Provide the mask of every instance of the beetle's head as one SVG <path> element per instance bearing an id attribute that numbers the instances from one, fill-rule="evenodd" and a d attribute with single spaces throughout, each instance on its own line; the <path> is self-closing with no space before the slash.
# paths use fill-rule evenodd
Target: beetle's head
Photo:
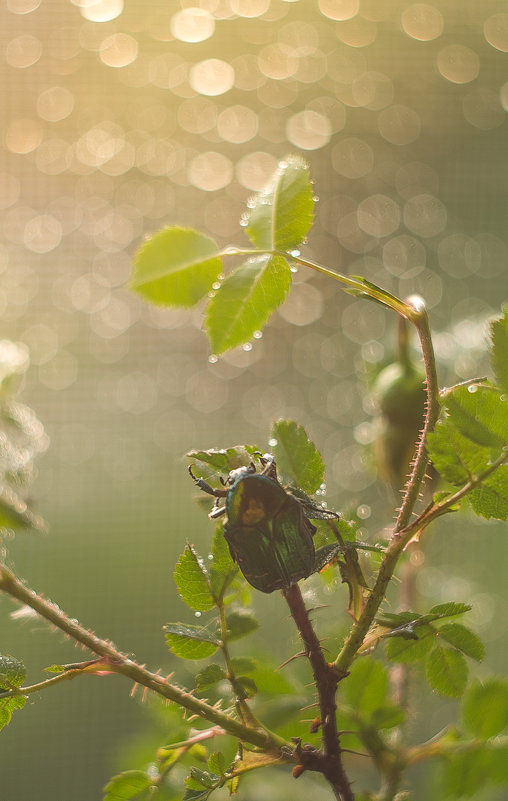
<path id="1" fill-rule="evenodd" d="M 232 470 L 229 474 L 226 483 L 229 486 L 231 486 L 246 475 L 250 475 L 257 472 L 255 466 L 252 462 L 249 466 L 243 466 Z"/>

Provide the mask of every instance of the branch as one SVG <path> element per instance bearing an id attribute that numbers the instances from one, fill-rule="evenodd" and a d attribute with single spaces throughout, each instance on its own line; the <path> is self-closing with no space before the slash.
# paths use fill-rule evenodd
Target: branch
<path id="1" fill-rule="evenodd" d="M 186 709 L 200 718 L 205 719 L 220 727 L 243 742 L 247 742 L 277 756 L 281 756 L 281 748 L 287 755 L 287 761 L 294 761 L 287 750 L 289 745 L 284 739 L 269 731 L 248 726 L 213 706 L 196 698 L 190 693 L 172 684 L 168 680 L 133 661 L 115 647 L 111 642 L 100 638 L 69 617 L 55 604 L 48 601 L 24 584 L 4 565 L 0 563 L 0 590 L 35 610 L 41 616 L 76 641 L 104 659 L 100 663 L 103 670 L 122 675 Z M 31 692 L 44 689 L 65 679 L 59 676 L 31 687 Z M 73 669 L 70 678 L 86 673 L 86 670 Z M 97 662 L 95 673 L 99 666 Z"/>
<path id="2" fill-rule="evenodd" d="M 353 801 L 354 797 L 343 767 L 336 720 L 336 708 L 335 697 L 339 676 L 334 667 L 326 662 L 317 636 L 313 628 L 298 585 L 295 584 L 282 592 L 285 598 L 304 645 L 306 654 L 311 664 L 319 698 L 320 718 L 323 736 L 323 747 L 321 752 L 309 746 L 297 746 L 295 753 L 301 764 L 300 770 L 295 769 L 294 775 L 299 776 L 304 769 L 321 772 L 330 783 L 339 801 Z"/>

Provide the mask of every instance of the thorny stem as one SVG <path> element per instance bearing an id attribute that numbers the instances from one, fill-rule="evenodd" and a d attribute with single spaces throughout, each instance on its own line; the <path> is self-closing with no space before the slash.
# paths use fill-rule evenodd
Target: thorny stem
<path id="1" fill-rule="evenodd" d="M 281 756 L 281 748 L 287 756 L 287 761 L 294 761 L 289 744 L 285 740 L 274 733 L 247 725 L 225 713 L 216 707 L 196 698 L 190 693 L 169 682 L 169 680 L 130 659 L 127 655 L 121 652 L 109 641 L 101 639 L 65 614 L 57 605 L 50 602 L 25 585 L 4 565 L 0 565 L 0 590 L 30 607 L 45 619 L 76 641 L 85 646 L 103 659 L 104 665 L 97 664 L 95 672 L 99 672 L 101 668 L 105 671 L 122 675 L 186 709 L 191 713 L 220 727 L 241 741 L 249 743 L 277 756 Z M 31 687 L 33 692 L 45 688 L 64 679 L 59 676 Z M 88 671 L 74 669 L 72 675 L 82 675 Z M 19 688 L 11 694 L 19 694 L 23 692 L 23 688 Z"/>
<path id="2" fill-rule="evenodd" d="M 330 783 L 339 801 L 353 801 L 354 797 L 343 767 L 336 720 L 336 706 L 335 697 L 339 676 L 334 667 L 326 662 L 318 639 L 311 622 L 298 585 L 295 584 L 283 592 L 294 621 L 299 631 L 308 658 L 311 664 L 315 683 L 318 691 L 323 744 L 321 752 L 309 747 L 297 747 L 296 754 L 301 763 L 302 770 L 312 770 L 321 772 Z"/>
<path id="3" fill-rule="evenodd" d="M 218 602 L 219 618 L 221 633 L 221 647 L 227 672 L 227 677 L 230 683 L 232 690 L 235 695 L 235 702 L 240 716 L 244 724 L 253 726 L 257 728 L 261 728 L 261 724 L 252 712 L 244 696 L 244 692 L 236 677 L 229 650 L 227 638 L 227 625 L 225 607 L 222 599 Z"/>
<path id="4" fill-rule="evenodd" d="M 424 426 L 417 447 L 411 474 L 405 488 L 403 500 L 398 516 L 393 534 L 380 567 L 375 583 L 360 617 L 353 628 L 334 664 L 340 675 L 344 675 L 349 668 L 369 629 L 382 602 L 400 556 L 412 537 L 414 532 L 407 529 L 426 471 L 428 460 L 425 444 L 427 434 L 432 430 L 439 415 L 439 392 L 434 354 L 426 310 L 422 299 L 418 297 L 411 297 L 406 304 L 410 312 L 407 316 L 415 326 L 420 340 L 426 374 L 427 394 L 427 402 Z"/>

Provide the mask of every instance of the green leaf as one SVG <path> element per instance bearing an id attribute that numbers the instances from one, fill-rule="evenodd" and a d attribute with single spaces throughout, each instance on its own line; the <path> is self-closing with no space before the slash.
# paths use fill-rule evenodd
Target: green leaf
<path id="1" fill-rule="evenodd" d="M 259 623 L 250 610 L 238 610 L 227 615 L 226 621 L 228 632 L 228 640 L 234 640 L 248 635 L 259 627 Z"/>
<path id="2" fill-rule="evenodd" d="M 183 307 L 192 307 L 211 290 L 221 271 L 222 266 L 216 243 L 210 238 L 190 228 L 173 227 L 164 229 L 153 236 L 142 246 L 136 255 L 134 269 L 131 281 L 131 288 L 150 302 L 160 305 Z"/>
<path id="3" fill-rule="evenodd" d="M 233 657 L 231 661 L 234 672 L 238 675 L 243 674 L 248 674 L 254 672 L 258 667 L 258 663 L 255 659 L 248 657 Z"/>
<path id="4" fill-rule="evenodd" d="M 0 697 L 0 729 L 9 724 L 12 718 L 12 714 L 15 710 L 23 708 L 28 700 L 27 696 L 15 696 L 2 700 Z"/>
<path id="5" fill-rule="evenodd" d="M 319 452 L 312 441 L 310 441 L 304 428 L 294 421 L 286 421 L 282 420 L 274 423 L 270 437 L 278 442 L 273 448 L 278 470 L 297 487 L 308 493 L 315 493 L 323 482 L 324 474 L 324 462 Z"/>
<path id="6" fill-rule="evenodd" d="M 208 573 L 203 562 L 191 544 L 187 544 L 183 553 L 180 557 L 175 568 L 174 577 L 178 591 L 183 600 L 193 611 L 207 611 L 214 607 L 216 603 L 212 591 Z"/>
<path id="7" fill-rule="evenodd" d="M 468 668 L 463 655 L 454 649 L 436 645 L 428 655 L 426 663 L 426 673 L 427 679 L 432 688 L 442 695 L 456 698 L 462 695 L 466 686 L 468 674 Z"/>
<path id="8" fill-rule="evenodd" d="M 222 776 L 225 772 L 227 766 L 225 758 L 222 752 L 215 752 L 210 755 L 207 764 L 207 766 L 210 772 L 219 776 Z"/>
<path id="9" fill-rule="evenodd" d="M 387 638 L 385 651 L 387 658 L 391 661 L 407 664 L 415 662 L 425 658 L 433 646 L 434 640 L 434 633 L 430 626 L 419 626 L 415 635 L 416 639 L 408 639 L 401 636 L 391 637 Z"/>
<path id="10" fill-rule="evenodd" d="M 249 211 L 246 217 L 248 223 L 246 231 L 252 242 L 260 249 L 289 251 L 299 247 L 307 235 L 314 219 L 313 210 L 314 204 L 312 184 L 310 180 L 308 165 L 299 156 L 288 155 L 278 166 L 269 183 L 262 191 L 251 198 L 249 202 Z"/>
<path id="11" fill-rule="evenodd" d="M 463 614 L 471 610 L 471 605 L 459 602 L 448 602 L 436 605 L 432 607 L 427 615 L 423 616 L 426 622 L 430 622 L 439 619 L 450 617 L 452 617 Z"/>
<path id="12" fill-rule="evenodd" d="M 493 322 L 490 327 L 491 331 L 492 346 L 491 353 L 491 363 L 496 376 L 497 381 L 502 391 L 508 393 L 508 307 L 504 311 L 503 317 Z"/>
<path id="13" fill-rule="evenodd" d="M 112 778 L 104 789 L 104 794 L 103 801 L 144 801 L 148 801 L 152 796 L 151 789 L 153 785 L 152 779 L 144 771 L 136 770 L 130 770 L 122 773 Z"/>
<path id="14" fill-rule="evenodd" d="M 436 425 L 435 430 L 427 436 L 427 446 L 429 455 L 434 466 L 443 478 L 455 486 L 463 486 L 473 475 L 483 471 L 487 468 L 490 462 L 491 453 L 490 449 L 477 444 L 467 437 L 462 435 L 449 417 Z"/>
<path id="15" fill-rule="evenodd" d="M 388 675 L 386 670 L 379 661 L 369 657 L 362 657 L 353 664 L 350 674 L 343 684 L 343 695 L 348 704 L 357 712 L 361 714 L 370 714 L 383 705 L 388 689 Z"/>
<path id="16" fill-rule="evenodd" d="M 213 636 L 204 628 L 197 626 L 176 623 L 174 624 L 168 624 L 164 627 L 166 634 L 166 641 L 170 649 L 175 655 L 185 659 L 202 659 L 212 655 L 216 651 L 220 644 L 219 640 Z"/>
<path id="17" fill-rule="evenodd" d="M 195 679 L 197 689 L 201 692 L 207 689 L 226 678 L 226 673 L 220 665 L 214 663 L 209 665 L 208 665 L 196 674 Z"/>
<path id="18" fill-rule="evenodd" d="M 403 725 L 405 718 L 405 714 L 402 708 L 394 704 L 386 704 L 374 710 L 371 716 L 371 724 L 378 729 L 388 729 Z"/>
<path id="19" fill-rule="evenodd" d="M 214 592 L 217 598 L 221 597 L 232 579 L 238 573 L 238 567 L 233 561 L 230 553 L 229 548 L 224 536 L 223 525 L 220 524 L 216 527 L 213 539 L 211 552 L 212 558 L 210 565 L 210 581 Z"/>
<path id="20" fill-rule="evenodd" d="M 438 631 L 439 638 L 444 640 L 469 657 L 481 662 L 485 654 L 485 648 L 480 638 L 472 631 L 461 624 L 453 623 L 448 623 L 441 626 Z"/>
<path id="21" fill-rule="evenodd" d="M 451 795 L 461 799 L 474 796 L 489 780 L 489 756 L 486 749 L 482 746 L 475 746 L 448 758 L 445 768 L 444 781 L 444 789 L 447 796 Z"/>
<path id="22" fill-rule="evenodd" d="M 472 735 L 484 739 L 495 737 L 503 732 L 508 727 L 508 681 L 505 679 L 492 677 L 483 682 L 477 681 L 472 684 L 463 700 L 462 709 L 462 716 L 464 724 Z"/>
<path id="23" fill-rule="evenodd" d="M 215 473 L 220 473 L 227 476 L 231 470 L 247 465 L 252 461 L 254 454 L 260 450 L 258 446 L 240 445 L 224 449 L 192 450 L 185 455 L 197 467 L 197 472 L 210 469 Z M 207 480 L 211 480 L 208 475 Z"/>
<path id="24" fill-rule="evenodd" d="M 285 300 L 291 283 L 291 274 L 289 264 L 282 256 L 261 255 L 250 258 L 228 275 L 210 301 L 207 308 L 205 323 L 213 352 L 219 355 L 227 350 L 244 344 L 252 338 L 255 332 L 262 329 L 271 313 Z"/>
<path id="25" fill-rule="evenodd" d="M 207 788 L 212 789 L 216 781 L 220 777 L 211 774 L 210 772 L 201 770 L 195 767 L 190 767 L 190 777 L 193 781 L 193 784 L 197 783 Z M 189 785 L 186 779 L 187 787 Z"/>
<path id="26" fill-rule="evenodd" d="M 11 686 L 17 687 L 21 686 L 26 676 L 26 670 L 24 664 L 19 660 L 9 655 L 0 655 L 0 689 L 11 689 Z"/>
<path id="27" fill-rule="evenodd" d="M 474 385 L 459 386 L 446 396 L 445 405 L 452 421 L 461 433 L 477 444 L 489 448 L 502 448 L 508 440 L 508 403 L 501 398 L 494 388 L 484 385 Z"/>
<path id="28" fill-rule="evenodd" d="M 295 693 L 295 689 L 285 676 L 281 672 L 276 669 L 271 669 L 267 667 L 259 666 L 252 675 L 259 693 L 281 696 L 287 696 Z"/>
<path id="29" fill-rule="evenodd" d="M 183 801 L 206 801 L 209 797 L 212 791 L 211 789 L 207 789 L 203 788 L 199 789 L 196 789 L 192 787 L 188 787 L 183 797 Z"/>
<path id="30" fill-rule="evenodd" d="M 476 488 L 471 491 L 467 498 L 476 514 L 480 515 L 488 519 L 492 518 L 502 520 L 508 519 L 508 465 L 501 465 Z"/>

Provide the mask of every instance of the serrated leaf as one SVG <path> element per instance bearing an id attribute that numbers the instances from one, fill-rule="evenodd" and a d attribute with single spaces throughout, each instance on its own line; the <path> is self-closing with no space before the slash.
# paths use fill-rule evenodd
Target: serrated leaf
<path id="1" fill-rule="evenodd" d="M 307 493 L 315 493 L 323 482 L 324 474 L 324 462 L 319 452 L 312 441 L 308 437 L 305 429 L 294 421 L 286 421 L 282 420 L 274 423 L 270 437 L 278 442 L 273 448 L 278 470 L 293 484 Z"/>
<path id="2" fill-rule="evenodd" d="M 166 641 L 170 650 L 178 657 L 188 659 L 202 659 L 212 655 L 216 651 L 220 644 L 219 640 L 211 635 L 207 630 L 199 626 L 195 626 L 178 623 L 173 624 L 168 624 L 164 627 L 166 634 Z"/>
<path id="3" fill-rule="evenodd" d="M 383 705 L 388 689 L 388 673 L 380 662 L 369 657 L 359 659 L 353 664 L 350 674 L 343 684 L 343 695 L 348 704 L 357 712 L 361 714 L 370 714 L 376 709 Z"/>
<path id="4" fill-rule="evenodd" d="M 246 231 L 252 242 L 260 249 L 289 251 L 299 247 L 307 235 L 313 221 L 314 194 L 310 179 L 308 166 L 299 156 L 288 155 L 279 165 L 268 184 L 263 190 L 250 199 Z"/>
<path id="5" fill-rule="evenodd" d="M 476 681 L 469 689 L 463 701 L 462 708 L 462 717 L 465 725 L 473 736 L 483 739 L 495 737 L 503 732 L 508 726 L 508 680 L 493 677 L 487 679 L 483 682 Z"/>
<path id="6" fill-rule="evenodd" d="M 208 611 L 216 605 L 211 587 L 209 575 L 203 562 L 191 544 L 187 544 L 175 567 L 174 578 L 178 591 L 183 600 L 193 611 Z"/>
<path id="7" fill-rule="evenodd" d="M 225 590 L 238 571 L 238 566 L 234 563 L 230 553 L 229 548 L 224 536 L 223 525 L 220 524 L 216 527 L 213 539 L 211 552 L 212 558 L 210 565 L 210 581 L 214 592 L 217 598 L 221 598 Z"/>
<path id="8" fill-rule="evenodd" d="M 492 344 L 491 353 L 491 362 L 499 386 L 503 392 L 508 393 L 508 309 L 504 309 L 503 317 L 491 323 L 490 327 Z"/>
<path id="9" fill-rule="evenodd" d="M 426 673 L 427 679 L 432 688 L 442 695 L 449 697 L 460 697 L 463 693 L 467 684 L 468 672 L 468 667 L 463 655 L 453 648 L 447 648 L 437 645 L 431 651 L 427 657 L 426 666 Z"/>
<path id="10" fill-rule="evenodd" d="M 444 640 L 469 657 L 481 662 L 485 654 L 485 648 L 480 638 L 472 631 L 461 624 L 453 623 L 447 623 L 439 627 L 438 634 L 439 638 Z"/>
<path id="11" fill-rule="evenodd" d="M 213 239 L 190 228 L 172 227 L 164 229 L 153 236 L 142 246 L 136 255 L 131 283 L 132 289 L 154 304 L 181 307 L 192 307 L 208 293 L 217 280 L 222 268 L 217 246 Z"/>
<path id="12" fill-rule="evenodd" d="M 425 658 L 433 646 L 434 640 L 434 633 L 429 626 L 421 626 L 416 629 L 415 639 L 407 639 L 402 636 L 392 637 L 387 638 L 385 651 L 388 659 L 395 662 L 407 664 L 415 662 Z"/>
<path id="13" fill-rule="evenodd" d="M 207 689 L 226 678 L 226 673 L 220 665 L 214 663 L 209 665 L 208 665 L 196 674 L 195 679 L 196 687 L 200 692 Z"/>
<path id="14" fill-rule="evenodd" d="M 461 434 L 450 418 L 438 423 L 433 431 L 427 436 L 427 446 L 430 458 L 434 466 L 441 476 L 455 486 L 460 486 L 466 483 L 473 475 L 483 471 L 487 468 L 490 462 L 491 452 L 489 448 L 481 446 L 467 437 Z"/>
<path id="15" fill-rule="evenodd" d="M 255 332 L 263 328 L 269 316 L 285 299 L 291 283 L 291 274 L 289 264 L 282 256 L 261 255 L 250 258 L 243 264 L 229 274 L 208 304 L 205 321 L 205 326 L 210 340 L 212 351 L 217 354 L 244 344 L 252 338 Z"/>
<path id="16" fill-rule="evenodd" d="M 260 450 L 258 446 L 240 445 L 222 449 L 192 450 L 185 455 L 196 467 L 198 472 L 203 469 L 207 470 L 210 468 L 214 473 L 218 473 L 227 476 L 231 470 L 248 465 L 253 459 L 254 454 Z"/>
<path id="17" fill-rule="evenodd" d="M 219 777 L 210 773 L 209 771 L 205 771 L 197 768 L 193 766 L 190 769 L 190 777 L 193 781 L 198 783 L 204 787 L 212 789 L 216 781 Z M 189 787 L 189 785 L 186 779 L 186 783 Z"/>
<path id="18" fill-rule="evenodd" d="M 17 687 L 21 686 L 26 676 L 26 670 L 23 662 L 9 655 L 0 655 L 0 688 L 5 689 L 11 689 L 12 686 Z"/>
<path id="19" fill-rule="evenodd" d="M 467 386 L 459 386 L 446 396 L 445 406 L 452 421 L 460 432 L 474 442 L 484 447 L 491 448 L 500 448 L 506 445 L 508 428 L 508 403 L 501 398 L 496 390 L 486 385 L 471 385 Z"/>
<path id="20" fill-rule="evenodd" d="M 448 617 L 453 617 L 467 612 L 471 610 L 471 605 L 459 602 L 446 602 L 446 603 L 435 605 L 430 609 L 428 615 L 423 616 L 427 622 Z"/>
<path id="21" fill-rule="evenodd" d="M 507 520 L 508 516 L 508 465 L 501 465 L 467 496 L 469 502 L 475 513 L 487 519 Z"/>
<path id="22" fill-rule="evenodd" d="M 132 770 L 120 774 L 112 778 L 104 789 L 104 794 L 103 801 L 147 801 L 152 795 L 151 790 L 153 783 L 150 777 L 144 771 Z"/>
<path id="23" fill-rule="evenodd" d="M 9 724 L 12 718 L 12 714 L 15 710 L 23 708 L 28 700 L 27 696 L 15 696 L 2 700 L 0 697 L 0 730 L 5 726 Z"/>
<path id="24" fill-rule="evenodd" d="M 259 622 L 249 610 L 238 611 L 232 612 L 226 617 L 226 621 L 228 633 L 228 640 L 234 640 L 248 635 L 259 627 Z"/>
<path id="25" fill-rule="evenodd" d="M 188 787 L 185 792 L 183 797 L 183 801 L 206 801 L 209 797 L 212 791 L 213 790 L 203 788 L 199 789 L 195 789 L 192 787 Z"/>
<path id="26" fill-rule="evenodd" d="M 214 774 L 221 776 L 225 773 L 227 766 L 225 758 L 222 752 L 213 752 L 208 759 L 207 766 L 209 771 Z"/>

